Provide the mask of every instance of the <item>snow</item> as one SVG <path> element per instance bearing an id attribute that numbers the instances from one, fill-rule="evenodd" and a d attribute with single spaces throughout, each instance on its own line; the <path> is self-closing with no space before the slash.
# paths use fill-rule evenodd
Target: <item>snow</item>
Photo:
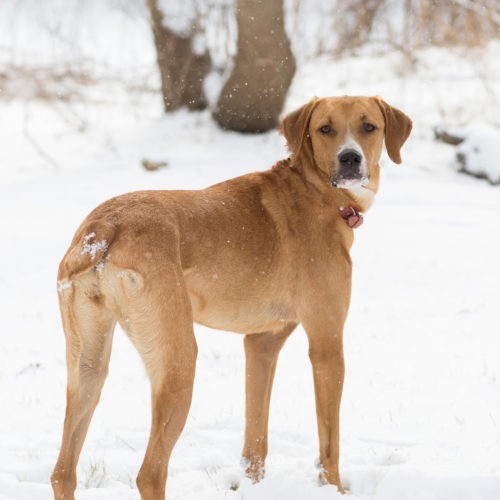
<path id="1" fill-rule="evenodd" d="M 312 378 L 305 335 L 300 327 L 287 342 L 279 359 L 271 409 L 266 480 L 256 485 L 244 478 L 240 464 L 244 419 L 244 356 L 241 336 L 195 326 L 199 352 L 193 401 L 186 427 L 171 457 L 168 485 L 168 500 L 336 500 L 498 500 L 500 496 L 500 384 L 499 291 L 500 265 L 499 188 L 455 172 L 453 148 L 433 141 L 432 128 L 438 123 L 458 125 L 475 120 L 491 123 L 500 112 L 500 63 L 497 43 L 476 54 L 433 49 L 415 54 L 421 64 L 406 74 L 400 54 L 332 60 L 323 56 L 299 67 L 286 107 L 289 112 L 315 95 L 378 94 L 410 115 L 416 126 L 402 152 L 403 164 L 397 167 L 383 156 L 381 188 L 356 237 L 352 255 L 354 266 L 352 303 L 345 331 L 346 380 L 341 412 L 341 477 L 350 494 L 342 498 L 332 486 L 319 487 L 315 465 L 318 452 Z M 49 476 L 58 454 L 65 408 L 65 349 L 57 302 L 57 267 L 82 219 L 98 204 L 112 196 L 136 189 L 197 189 L 240 174 L 269 167 L 288 154 L 277 132 L 253 137 L 219 131 L 207 112 L 188 114 L 185 110 L 163 117 L 159 95 L 132 96 L 105 81 L 87 103 L 76 103 L 65 112 L 41 102 L 20 100 L 0 101 L 0 207 L 3 268 L 0 279 L 2 330 L 0 348 L 0 500 L 50 499 Z M 138 499 L 135 478 L 146 448 L 150 423 L 148 382 L 138 356 L 122 332 L 117 329 L 108 378 L 79 462 L 79 500 Z M 139 165 L 145 156 L 167 161 L 169 166 L 150 173 Z M 86 126 L 77 131 L 75 116 L 84 118 Z M 25 135 L 26 126 L 39 149 Z M 481 69 L 488 67 L 487 82 Z"/>
<path id="2" fill-rule="evenodd" d="M 89 254 L 91 261 L 95 260 L 98 252 L 106 252 L 108 246 L 106 240 L 97 241 L 91 242 L 96 236 L 95 232 L 92 232 L 84 237 L 83 250 L 82 248 L 81 255 Z"/>
<path id="3" fill-rule="evenodd" d="M 57 291 L 60 293 L 64 292 L 66 290 L 70 289 L 72 285 L 71 281 L 66 279 L 62 279 L 64 280 L 58 280 L 57 285 Z"/>
<path id="4" fill-rule="evenodd" d="M 500 129 L 482 124 L 474 124 L 467 127 L 459 136 L 464 136 L 465 140 L 456 148 L 457 167 L 459 170 L 488 179 L 492 184 L 500 184 Z"/>
<path id="5" fill-rule="evenodd" d="M 34 63 L 35 65 L 52 64 L 58 67 L 70 62 L 80 61 L 96 63 L 94 68 L 128 70 L 155 60 L 155 55 L 145 2 L 122 2 L 115 0 L 104 2 L 100 0 L 86 0 L 84 5 L 78 0 L 52 0 L 48 8 L 39 8 L 37 0 L 8 0 L 0 4 L 0 45 L 3 58 L 12 50 L 12 61 L 17 64 Z M 36 43 L 30 43 L 27 38 L 34 36 Z"/>

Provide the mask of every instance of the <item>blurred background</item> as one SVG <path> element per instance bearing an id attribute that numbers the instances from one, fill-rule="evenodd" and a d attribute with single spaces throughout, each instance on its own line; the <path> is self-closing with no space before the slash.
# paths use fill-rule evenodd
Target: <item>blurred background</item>
<path id="1" fill-rule="evenodd" d="M 277 128 L 280 118 L 317 95 L 378 95 L 411 116 L 415 127 L 402 151 L 403 165 L 396 166 L 383 154 L 381 190 L 362 227 L 356 232 L 352 304 L 345 330 L 347 374 L 342 407 L 341 477 L 353 500 L 498 500 L 500 496 L 500 420 L 499 305 L 500 259 L 500 0 L 1 0 L 0 5 L 0 250 L 3 265 L 0 274 L 0 500 L 50 498 L 49 477 L 57 456 L 64 416 L 66 379 L 64 341 L 58 310 L 56 287 L 57 266 L 82 218 L 95 206 L 113 195 L 140 189 L 195 189 L 256 170 L 264 170 L 289 154 Z M 239 463 L 244 423 L 244 363 L 241 337 L 196 326 L 199 354 L 193 402 L 188 422 L 171 460 L 168 492 L 171 500 L 319 500 L 339 498 L 332 487 L 319 488 L 313 463 L 318 453 L 313 390 L 305 334 L 300 327 L 285 345 L 278 365 L 270 419 L 270 451 L 265 482 L 254 486 L 244 479 Z M 143 457 L 149 430 L 149 388 L 140 359 L 119 330 L 115 336 L 110 372 L 83 451 L 78 470 L 80 499 L 136 499 L 135 478 Z"/>
<path id="2" fill-rule="evenodd" d="M 4 0 L 0 6 L 0 102 L 9 108 L 12 103 L 21 104 L 23 117 L 17 119 L 17 129 L 24 137 L 7 140 L 43 156 L 43 163 L 61 163 L 60 152 L 51 147 L 51 139 L 43 137 L 46 127 L 37 123 L 36 114 L 46 114 L 68 133 L 84 134 L 95 128 L 94 117 L 104 110 L 114 113 L 119 105 L 127 105 L 127 113 L 139 118 L 164 111 L 168 113 L 179 109 L 204 110 L 224 129 L 245 132 L 264 132 L 275 128 L 282 113 L 317 95 L 376 93 L 413 113 L 417 126 L 416 135 L 434 134 L 434 127 L 446 127 L 435 134 L 448 141 L 448 127 L 456 144 L 472 132 L 458 129 L 477 124 L 499 126 L 499 69 L 500 5 L 497 0 L 379 0 L 355 1 L 333 0 L 246 0 L 49 0 Z M 491 165 L 473 166 L 469 170 L 497 181 L 500 177 L 490 175 Z M 469 169 L 462 154 L 458 169 Z M 11 122 L 8 112 L 3 111 L 3 120 Z M 494 132 L 486 127 L 486 135 Z"/>

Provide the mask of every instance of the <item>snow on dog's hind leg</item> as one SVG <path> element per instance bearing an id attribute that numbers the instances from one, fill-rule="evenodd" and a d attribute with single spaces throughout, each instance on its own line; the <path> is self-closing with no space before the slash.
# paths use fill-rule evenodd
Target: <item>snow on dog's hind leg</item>
<path id="1" fill-rule="evenodd" d="M 108 370 L 115 321 L 111 313 L 105 307 L 97 289 L 85 282 L 85 277 L 74 281 L 66 280 L 58 283 L 60 306 L 66 340 L 67 384 L 67 403 L 62 442 L 59 456 L 51 478 L 52 485 L 55 499 L 70 500 L 74 498 L 74 491 L 77 485 L 76 468 L 78 460 L 90 422 L 99 398 Z"/>

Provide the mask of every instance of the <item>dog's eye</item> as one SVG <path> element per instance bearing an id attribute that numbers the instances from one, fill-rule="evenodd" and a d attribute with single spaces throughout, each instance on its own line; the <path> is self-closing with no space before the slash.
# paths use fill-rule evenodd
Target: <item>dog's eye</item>
<path id="1" fill-rule="evenodd" d="M 321 133 L 326 134 L 330 133 L 331 132 L 331 128 L 330 125 L 324 125 L 319 129 Z"/>
<path id="2" fill-rule="evenodd" d="M 363 124 L 363 128 L 365 132 L 373 132 L 375 129 L 376 131 L 376 126 L 368 122 L 366 122 Z"/>

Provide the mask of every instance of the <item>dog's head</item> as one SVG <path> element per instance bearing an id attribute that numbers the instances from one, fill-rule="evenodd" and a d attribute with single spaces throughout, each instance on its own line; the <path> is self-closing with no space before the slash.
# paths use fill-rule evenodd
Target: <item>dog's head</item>
<path id="1" fill-rule="evenodd" d="M 316 98 L 284 118 L 281 124 L 281 131 L 287 140 L 289 148 L 293 154 L 293 163 L 300 165 L 304 169 L 311 165 L 321 173 L 321 178 L 326 179 L 333 187 L 346 188 L 367 187 L 373 191 L 378 189 L 379 161 L 384 141 L 390 158 L 396 163 L 401 163 L 400 149 L 410 134 L 412 122 L 403 112 L 389 105 L 378 97 L 331 97 L 329 98 Z"/>

